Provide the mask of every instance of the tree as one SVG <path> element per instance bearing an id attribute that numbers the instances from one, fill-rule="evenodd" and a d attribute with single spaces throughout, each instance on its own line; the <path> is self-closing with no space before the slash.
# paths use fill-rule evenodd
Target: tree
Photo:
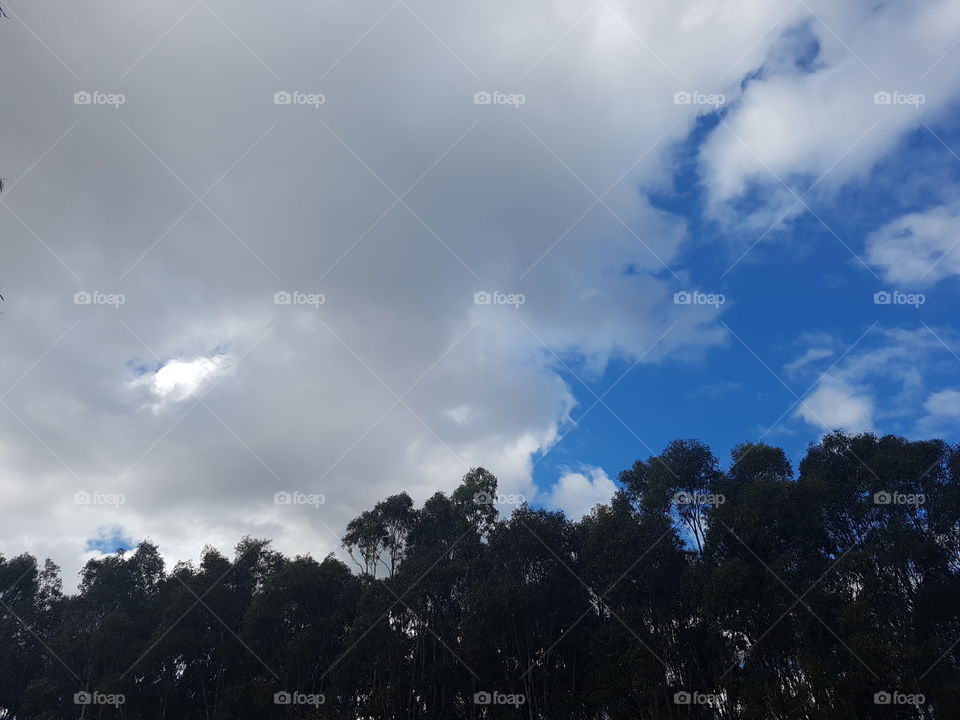
<path id="1" fill-rule="evenodd" d="M 612 499 L 575 523 L 562 514 L 522 505 L 503 517 L 496 510 L 497 478 L 482 468 L 471 469 L 451 494 L 436 493 L 417 508 L 405 492 L 386 498 L 349 523 L 343 541 L 359 572 L 334 558 L 285 557 L 263 539 L 243 538 L 231 558 L 206 547 L 197 563 L 183 561 L 168 571 L 152 542 L 86 563 L 77 595 L 63 595 L 57 567 L 26 555 L 0 560 L 0 720 L 121 717 L 131 720 L 393 719 L 418 720 L 528 718 L 535 720 L 807 720 L 811 718 L 946 720 L 960 700 L 960 451 L 939 441 L 831 433 L 809 448 L 796 474 L 782 450 L 759 443 L 737 445 L 725 471 L 702 442 L 679 440 L 620 474 L 622 486 Z M 115 693 L 125 698 L 122 707 L 76 706 L 77 691 Z M 714 495 L 713 501 L 678 502 L 678 493 Z M 900 693 L 908 702 L 877 704 L 884 693 Z M 684 692 L 712 700 L 684 704 Z"/>
<path id="2" fill-rule="evenodd" d="M 637 461 L 631 469 L 620 474 L 620 482 L 625 485 L 628 495 L 644 512 L 665 514 L 674 511 L 690 534 L 698 551 L 702 551 L 707 528 L 707 519 L 722 475 L 717 460 L 707 446 L 697 440 L 675 440 L 669 444 L 661 455 L 652 457 L 645 462 Z"/>

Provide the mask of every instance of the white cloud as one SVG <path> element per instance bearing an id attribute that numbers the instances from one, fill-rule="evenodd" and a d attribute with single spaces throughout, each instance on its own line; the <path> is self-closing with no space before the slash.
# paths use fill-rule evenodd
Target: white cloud
<path id="1" fill-rule="evenodd" d="M 808 348 L 806 352 L 800 357 L 785 365 L 784 368 L 788 374 L 793 375 L 801 371 L 811 364 L 834 355 L 834 350 L 826 348 Z"/>
<path id="2" fill-rule="evenodd" d="M 784 22 L 793 24 L 801 41 L 779 45 L 768 57 L 764 71 L 751 79 L 722 125 L 713 132 L 702 149 L 702 172 L 712 199 L 713 212 L 730 220 L 742 220 L 731 208 L 757 188 L 763 201 L 750 220 L 764 228 L 783 216 L 799 215 L 805 208 L 797 199 L 816 181 L 816 189 L 804 199 L 807 204 L 865 174 L 900 141 L 904 132 L 930 122 L 947 109 L 960 87 L 956 55 L 945 54 L 960 32 L 960 8 L 951 0 L 913 1 L 870 5 L 863 3 L 797 3 Z M 807 66 L 798 68 L 794 60 L 817 46 L 816 59 Z M 894 102 L 879 105 L 875 100 L 875 93 L 901 93 Z M 794 50 L 795 58 L 783 57 L 783 47 Z M 781 184 L 793 184 L 796 196 Z M 908 96 L 923 96 L 911 105 Z"/>
<path id="3" fill-rule="evenodd" d="M 154 397 L 158 399 L 155 409 L 161 408 L 164 404 L 181 402 L 194 396 L 199 390 L 228 369 L 232 359 L 225 355 L 217 355 L 197 357 L 191 360 L 171 360 L 162 365 L 157 371 L 144 373 L 130 383 L 136 387 L 146 387 Z"/>
<path id="4" fill-rule="evenodd" d="M 546 501 L 549 508 L 563 510 L 568 517 L 577 520 L 584 516 L 597 504 L 608 503 L 617 489 L 616 484 L 610 479 L 601 467 L 586 467 L 583 472 L 565 472 L 553 487 Z"/>
<path id="5" fill-rule="evenodd" d="M 813 391 L 796 410 L 797 415 L 809 423 L 825 431 L 840 428 L 850 432 L 861 432 L 870 430 L 873 426 L 874 400 L 869 395 L 839 383 L 823 384 Z"/>
<path id="6" fill-rule="evenodd" d="M 960 391 L 953 389 L 946 389 L 929 394 L 923 406 L 926 412 L 917 422 L 917 433 L 923 437 L 937 437 L 948 439 L 956 436 L 958 425 L 960 421 Z"/>
<path id="7" fill-rule="evenodd" d="M 846 348 L 830 338 L 817 337 L 817 345 L 835 345 L 842 358 L 825 376 L 817 379 L 813 361 L 799 365 L 794 361 L 797 376 L 809 376 L 818 380 L 815 387 L 793 415 L 824 431 L 839 427 L 853 432 L 871 430 L 923 437 L 945 432 L 944 420 L 950 420 L 952 404 L 960 394 L 950 389 L 930 395 L 925 388 L 943 369 L 941 364 L 954 362 L 943 345 L 956 343 L 956 334 L 950 330 L 925 327 L 917 330 L 876 329 L 864 336 L 855 348 Z M 811 348 L 799 360 L 811 355 Z"/>
<path id="8" fill-rule="evenodd" d="M 462 425 L 469 424 L 475 416 L 473 409 L 468 405 L 460 405 L 460 406 L 447 410 L 446 414 L 458 425 Z"/>
<path id="9" fill-rule="evenodd" d="M 909 213 L 883 226 L 868 237 L 866 259 L 871 264 L 880 268 L 888 282 L 905 284 L 909 286 L 927 286 L 949 276 L 960 275 L 960 204 L 935 206 L 922 212 Z"/>
<path id="10" fill-rule="evenodd" d="M 932 393 L 923 406 L 931 415 L 949 418 L 960 418 L 960 391 L 950 389 Z"/>

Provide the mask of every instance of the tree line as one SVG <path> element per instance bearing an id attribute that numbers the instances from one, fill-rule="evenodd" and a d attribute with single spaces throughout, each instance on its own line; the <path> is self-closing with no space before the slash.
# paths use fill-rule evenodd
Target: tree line
<path id="1" fill-rule="evenodd" d="M 244 538 L 231 559 L 208 547 L 198 563 L 180 562 L 168 572 L 154 544 L 88 561 L 77 594 L 64 594 L 57 566 L 26 555 L 0 561 L 0 719 L 100 718 L 199 720 L 286 718 L 399 719 L 514 718 L 606 720 L 688 718 L 767 720 L 959 717 L 960 686 L 960 449 L 941 442 L 836 433 L 809 447 L 796 475 L 782 450 L 763 444 L 740 444 L 725 471 L 706 445 L 681 439 L 621 473 L 616 496 L 578 521 L 525 504 L 498 515 L 496 477 L 482 468 L 472 469 L 451 494 L 436 493 L 418 509 L 405 492 L 383 500 L 348 524 L 342 543 L 354 567 L 333 557 L 283 556 L 262 539 Z"/>

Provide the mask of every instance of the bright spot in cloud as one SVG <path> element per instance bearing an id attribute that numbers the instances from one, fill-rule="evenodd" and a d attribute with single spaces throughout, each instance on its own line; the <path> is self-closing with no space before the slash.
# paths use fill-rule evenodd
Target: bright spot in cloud
<path id="1" fill-rule="evenodd" d="M 459 427 L 470 423 L 477 413 L 468 405 L 462 405 L 446 411 L 446 415 L 452 419 Z"/>
<path id="2" fill-rule="evenodd" d="M 153 396 L 158 399 L 155 409 L 165 404 L 183 401 L 193 396 L 211 380 L 223 374 L 230 365 L 230 358 L 224 355 L 216 355 L 208 357 L 203 356 L 190 360 L 171 360 L 154 373 L 146 373 L 133 382 L 134 386 L 147 387 Z"/>

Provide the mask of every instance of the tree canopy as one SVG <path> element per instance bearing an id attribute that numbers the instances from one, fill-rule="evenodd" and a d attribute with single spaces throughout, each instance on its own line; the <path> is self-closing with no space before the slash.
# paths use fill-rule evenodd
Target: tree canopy
<path id="1" fill-rule="evenodd" d="M 406 492 L 386 498 L 348 524 L 342 543 L 355 568 L 335 558 L 285 557 L 263 539 L 243 538 L 231 559 L 208 547 L 198 563 L 181 562 L 167 572 L 157 547 L 145 541 L 133 551 L 90 560 L 82 572 L 79 593 L 65 595 L 56 565 L 24 555 L 0 561 L 0 719 L 41 720 L 75 717 L 195 720 L 286 718 L 530 718 L 558 720 L 705 718 L 772 720 L 884 718 L 953 719 L 960 695 L 960 449 L 935 441 L 834 433 L 810 447 L 796 474 L 782 451 L 764 444 L 739 444 L 726 471 L 703 442 L 679 440 L 620 474 L 620 491 L 579 521 L 525 504 L 502 516 L 496 513 L 497 480 L 487 469 L 472 469 L 450 496 L 438 492 L 417 508 Z"/>

